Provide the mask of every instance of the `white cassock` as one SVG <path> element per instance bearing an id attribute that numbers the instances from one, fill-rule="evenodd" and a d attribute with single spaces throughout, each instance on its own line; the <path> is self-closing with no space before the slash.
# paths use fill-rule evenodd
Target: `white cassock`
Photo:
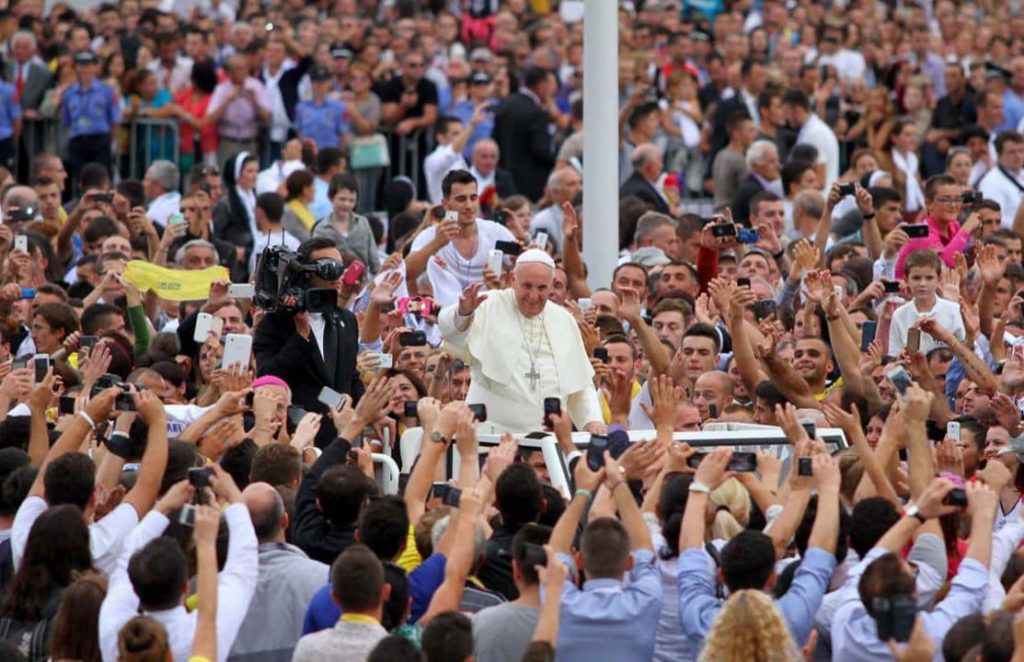
<path id="1" fill-rule="evenodd" d="M 543 429 L 543 400 L 548 397 L 559 397 L 564 411 L 568 413 L 576 427 L 582 429 L 587 423 L 604 423 L 597 392 L 592 382 L 594 373 L 576 323 L 570 312 L 549 301 L 540 315 L 528 319 L 518 311 L 513 290 L 506 290 L 488 292 L 488 297 L 470 317 L 459 316 L 457 303 L 446 307 L 440 312 L 438 320 L 446 351 L 466 361 L 471 369 L 472 379 L 466 402 L 485 405 L 493 432 L 527 432 Z"/>

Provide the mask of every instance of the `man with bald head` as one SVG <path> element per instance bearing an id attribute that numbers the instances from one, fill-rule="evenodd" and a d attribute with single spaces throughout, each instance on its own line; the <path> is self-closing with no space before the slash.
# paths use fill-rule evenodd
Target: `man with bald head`
<path id="1" fill-rule="evenodd" d="M 731 402 L 733 386 L 731 378 L 727 373 L 720 371 L 712 371 L 701 374 L 696 380 L 693 395 L 693 403 L 699 412 L 702 422 L 717 418 L 722 415 L 726 405 Z"/>
<path id="2" fill-rule="evenodd" d="M 562 227 L 564 218 L 563 205 L 567 202 L 572 204 L 577 197 L 581 193 L 583 184 L 582 177 L 576 169 L 570 166 L 553 171 L 547 181 L 547 194 L 551 204 L 536 214 L 531 221 L 530 228 L 531 234 L 544 231 L 554 241 L 559 253 L 563 252 L 563 231 Z"/>
<path id="3" fill-rule="evenodd" d="M 533 248 L 520 254 L 512 274 L 512 286 L 508 289 L 481 294 L 481 283 L 473 283 L 464 290 L 457 303 L 444 308 L 440 313 L 438 323 L 448 351 L 469 364 L 473 376 L 466 402 L 487 405 L 490 430 L 522 432 L 540 429 L 543 423 L 543 404 L 546 397 L 557 397 L 577 428 L 601 434 L 605 429 L 597 394 L 592 381 L 594 372 L 572 313 L 548 300 L 555 276 L 555 263 L 546 252 Z"/>
<path id="4" fill-rule="evenodd" d="M 232 657 L 246 656 L 255 659 L 290 659 L 292 651 L 302 634 L 303 622 L 307 607 L 315 594 L 329 577 L 329 566 L 311 559 L 299 548 L 286 542 L 289 519 L 282 497 L 274 487 L 263 481 L 250 484 L 242 493 L 243 500 L 250 514 L 259 545 L 259 573 L 257 589 L 230 653 Z"/>
<path id="5" fill-rule="evenodd" d="M 652 143 L 644 143 L 636 147 L 632 155 L 633 172 L 623 183 L 620 188 L 620 199 L 630 196 L 635 196 L 641 199 L 657 212 L 664 214 L 677 213 L 670 208 L 669 202 L 665 197 L 656 187 L 664 169 L 662 150 Z"/>

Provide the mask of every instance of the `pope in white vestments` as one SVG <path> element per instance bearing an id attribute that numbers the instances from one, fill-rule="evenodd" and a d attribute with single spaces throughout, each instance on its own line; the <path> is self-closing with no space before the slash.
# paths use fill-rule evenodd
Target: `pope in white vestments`
<path id="1" fill-rule="evenodd" d="M 444 308 L 439 315 L 438 322 L 447 351 L 467 362 L 471 369 L 472 377 L 467 403 L 487 405 L 488 422 L 494 431 L 525 432 L 541 430 L 543 426 L 543 403 L 545 398 L 557 397 L 577 428 L 599 433 L 605 430 L 598 395 L 593 383 L 594 372 L 574 318 L 567 310 L 547 300 L 555 270 L 554 261 L 543 251 L 532 249 L 523 253 L 517 260 L 510 289 L 479 294 L 481 284 L 474 284 L 465 290 L 457 303 Z"/>

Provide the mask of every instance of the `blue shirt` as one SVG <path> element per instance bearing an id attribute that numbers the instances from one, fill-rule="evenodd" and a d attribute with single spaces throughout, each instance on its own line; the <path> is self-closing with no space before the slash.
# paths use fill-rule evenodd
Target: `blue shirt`
<path id="1" fill-rule="evenodd" d="M 415 623 L 425 612 L 434 593 L 444 580 L 446 559 L 443 555 L 434 553 L 408 575 L 411 596 L 413 600 L 409 621 L 410 624 Z M 341 610 L 331 597 L 332 586 L 329 582 L 315 594 L 307 610 L 303 624 L 303 635 L 331 628 L 337 623 L 341 615 Z"/>
<path id="2" fill-rule="evenodd" d="M 15 86 L 9 83 L 4 82 L 0 82 L 0 140 L 5 140 L 9 138 L 13 135 L 14 130 L 13 126 L 15 121 L 21 118 L 22 114 L 21 106 L 14 98 L 16 91 Z"/>
<path id="3" fill-rule="evenodd" d="M 786 595 L 774 602 L 799 647 L 806 642 L 814 623 L 814 617 L 821 603 L 836 563 L 834 555 L 820 548 L 808 548 Z M 708 633 L 715 618 L 721 609 L 724 602 L 715 594 L 716 582 L 709 569 L 706 553 L 702 547 L 683 550 L 680 556 L 678 589 L 679 587 L 680 618 L 684 634 L 692 638 L 703 639 Z"/>
<path id="4" fill-rule="evenodd" d="M 568 577 L 564 586 L 561 602 L 559 631 L 556 646 L 556 660 L 563 662 L 571 661 L 590 662 L 601 660 L 629 661 L 633 660 L 646 662 L 652 659 L 655 646 L 655 635 L 660 614 L 663 591 L 653 552 L 649 550 L 633 551 L 634 566 L 628 583 L 615 579 L 596 579 L 585 582 L 581 591 Z M 557 557 L 573 571 L 573 564 L 568 556 L 560 553 Z"/>
<path id="5" fill-rule="evenodd" d="M 487 113 L 482 121 L 472 132 L 464 150 L 463 155 L 468 164 L 471 160 L 473 146 L 480 138 L 489 138 L 493 132 L 494 124 L 493 113 Z M 453 105 L 449 115 L 456 117 L 462 121 L 464 125 L 468 125 L 472 118 L 474 111 L 474 106 L 472 102 L 468 100 L 464 100 Z"/>
<path id="6" fill-rule="evenodd" d="M 112 88 L 95 79 L 90 85 L 88 90 L 82 88 L 80 82 L 70 85 L 63 95 L 61 110 L 62 125 L 70 129 L 69 138 L 93 135 L 110 134 L 114 125 L 120 121 L 120 105 Z"/>
<path id="7" fill-rule="evenodd" d="M 319 177 L 314 177 L 314 200 L 308 207 L 313 214 L 315 219 L 319 221 L 330 215 L 333 211 L 333 207 L 331 202 L 328 198 L 329 184 L 325 182 Z"/>
<path id="8" fill-rule="evenodd" d="M 343 119 L 347 108 L 343 101 L 326 98 L 323 102 L 317 104 L 315 100 L 303 101 L 297 104 L 295 112 L 295 127 L 300 136 L 313 139 L 318 148 L 332 147 L 336 148 L 341 146 L 341 134 L 349 131 L 348 123 Z"/>

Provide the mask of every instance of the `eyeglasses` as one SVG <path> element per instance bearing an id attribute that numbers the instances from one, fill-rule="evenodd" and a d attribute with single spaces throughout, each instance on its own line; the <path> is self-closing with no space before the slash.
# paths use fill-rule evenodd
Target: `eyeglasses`
<path id="1" fill-rule="evenodd" d="M 935 198 L 935 202 L 942 204 L 949 205 L 959 205 L 963 203 L 960 197 L 946 197 L 944 196 Z"/>

